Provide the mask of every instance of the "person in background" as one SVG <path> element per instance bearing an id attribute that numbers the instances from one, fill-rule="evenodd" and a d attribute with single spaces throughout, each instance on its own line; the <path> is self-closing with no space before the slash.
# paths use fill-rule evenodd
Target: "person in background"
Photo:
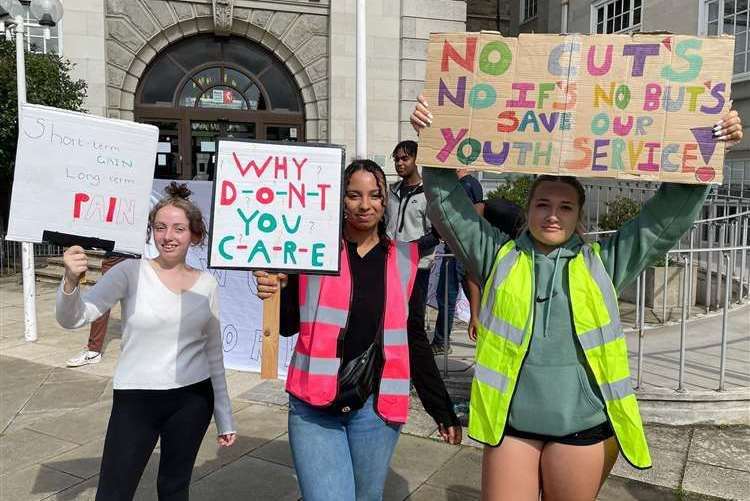
<path id="1" fill-rule="evenodd" d="M 409 314 L 407 324 L 407 331 L 410 338 L 417 336 L 427 338 L 425 323 L 426 302 L 433 250 L 438 241 L 432 230 L 426 211 L 426 202 L 420 173 L 416 163 L 417 151 L 417 142 L 406 140 L 397 144 L 392 153 L 395 169 L 401 180 L 391 184 L 389 188 L 386 213 L 387 226 L 386 231 L 389 238 L 399 242 L 407 242 L 420 241 L 422 256 L 419 261 L 413 288 L 409 303 Z"/>
<path id="2" fill-rule="evenodd" d="M 75 329 L 95 320 L 119 301 L 122 308 L 122 347 L 113 382 L 113 404 L 105 440 L 96 499 L 100 501 L 131 500 L 156 443 L 160 441 L 160 460 L 157 478 L 158 499 L 187 500 L 191 475 L 198 451 L 213 415 L 216 422 L 219 446 L 230 447 L 236 438 L 225 377 L 218 305 L 218 283 L 210 273 L 192 268 L 184 262 L 190 245 L 202 245 L 206 236 L 206 228 L 200 210 L 188 199 L 191 193 L 185 184 L 173 182 L 165 189 L 166 195 L 149 212 L 148 239 L 153 235 L 158 253 L 155 259 L 129 259 L 115 266 L 83 294 L 78 287 L 81 276 L 87 271 L 87 256 L 80 246 L 71 246 L 64 254 L 65 273 L 57 294 L 56 319 L 63 328 Z"/>
<path id="3" fill-rule="evenodd" d="M 67 367 L 78 367 L 86 365 L 99 363 L 102 359 L 103 347 L 107 332 L 110 310 L 106 310 L 98 319 L 91 323 L 87 345 L 82 351 L 65 362 Z M 102 276 L 112 268 L 129 257 L 108 254 L 102 259 L 101 269 Z"/>
<path id="4" fill-rule="evenodd" d="M 266 300 L 282 288 L 280 334 L 287 336 L 299 332 L 286 383 L 289 400 L 289 440 L 300 489 L 305 501 L 351 500 L 381 501 L 390 462 L 403 425 L 408 419 L 411 381 L 426 410 L 437 424 L 440 435 L 447 443 L 460 444 L 462 432 L 450 398 L 440 377 L 425 336 L 410 336 L 407 330 L 408 305 L 420 252 L 420 244 L 399 242 L 387 237 L 385 212 L 388 190 L 383 170 L 371 160 L 355 160 L 346 169 L 344 175 L 344 222 L 342 233 L 340 276 L 287 275 L 256 272 L 259 298 Z"/>
<path id="5" fill-rule="evenodd" d="M 474 276 L 484 283 L 470 405 L 469 436 L 485 444 L 482 466 L 482 499 L 524 501 L 547 499 L 594 501 L 621 451 L 623 458 L 641 470 L 652 464 L 638 405 L 629 374 L 628 346 L 620 324 L 617 295 L 651 263 L 665 254 L 693 224 L 710 190 L 710 185 L 663 183 L 637 215 L 609 237 L 589 244 L 579 234 L 586 192 L 576 177 L 548 175 L 538 176 L 530 190 L 526 210 L 527 229 L 514 239 L 479 216 L 453 173 L 445 169 L 424 168 L 423 172 L 430 219 Z M 740 142 L 743 127 L 736 112 L 732 111 L 713 127 L 716 141 Z M 410 120 L 417 131 L 431 124 L 431 113 L 422 95 Z"/>
<path id="6" fill-rule="evenodd" d="M 444 257 L 440 264 L 439 277 L 436 292 L 436 300 L 438 308 L 438 312 L 431 349 L 435 355 L 442 354 L 447 349 L 450 354 L 453 349 L 446 345 L 452 329 L 459 287 L 463 287 L 467 296 L 469 296 L 470 291 L 465 280 L 466 276 L 463 264 L 454 257 Z M 482 201 L 483 191 L 480 182 L 465 169 L 458 169 L 456 172 L 460 183 L 472 203 L 476 204 Z M 450 246 L 446 245 L 446 251 L 451 252 Z M 447 288 L 447 304 L 446 301 L 446 286 Z"/>

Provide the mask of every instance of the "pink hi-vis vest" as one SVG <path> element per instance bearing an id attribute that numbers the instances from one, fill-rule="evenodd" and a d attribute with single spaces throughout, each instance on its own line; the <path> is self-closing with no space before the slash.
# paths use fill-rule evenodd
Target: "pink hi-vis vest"
<path id="1" fill-rule="evenodd" d="M 299 299 L 300 311 L 300 332 L 288 371 L 286 387 L 287 391 L 296 397 L 314 406 L 327 406 L 335 400 L 338 388 L 338 373 L 341 362 L 337 352 L 340 337 L 346 329 L 352 295 L 352 280 L 347 248 L 344 242 L 341 249 L 341 272 L 339 276 L 324 276 L 300 275 Z M 384 354 L 384 366 L 379 386 L 375 391 L 375 410 L 384 420 L 394 423 L 405 423 L 408 415 L 410 380 L 409 355 L 407 333 L 408 304 L 415 278 L 418 259 L 417 245 L 410 243 L 392 243 L 386 261 L 386 303 L 383 310 L 384 324 L 382 343 Z"/>

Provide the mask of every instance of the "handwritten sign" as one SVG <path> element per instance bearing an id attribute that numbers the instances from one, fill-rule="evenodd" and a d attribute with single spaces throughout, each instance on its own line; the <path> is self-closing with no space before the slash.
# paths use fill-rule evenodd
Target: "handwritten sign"
<path id="1" fill-rule="evenodd" d="M 40 243 L 44 230 L 114 241 L 114 250 L 141 254 L 144 245 L 158 136 L 158 129 L 154 126 L 76 113 L 38 105 L 25 105 L 21 108 L 19 133 L 7 239 Z"/>
<path id="2" fill-rule="evenodd" d="M 342 182 L 344 151 L 340 146 L 220 140 L 218 144 L 218 163 L 214 188 L 209 259 L 209 267 L 257 269 L 314 273 L 338 273 L 340 255 Z"/>
<path id="3" fill-rule="evenodd" d="M 725 145 L 714 140 L 712 127 L 729 108 L 734 37 L 705 38 L 677 35 L 523 35 L 510 39 L 495 33 L 476 33 L 433 34 L 429 42 L 427 76 L 424 93 L 435 119 L 421 134 L 418 161 L 421 165 L 536 174 L 550 174 L 691 183 L 721 183 Z"/>

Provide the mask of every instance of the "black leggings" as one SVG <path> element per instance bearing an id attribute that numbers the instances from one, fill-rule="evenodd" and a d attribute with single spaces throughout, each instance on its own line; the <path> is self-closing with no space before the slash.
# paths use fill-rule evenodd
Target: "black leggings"
<path id="1" fill-rule="evenodd" d="M 187 500 L 189 495 L 189 484 L 196 456 L 211 419 L 213 411 L 213 391 L 210 378 L 185 387 L 166 390 L 114 390 L 113 406 L 105 441 L 96 501 L 128 501 L 132 499 L 144 470 L 158 439 L 161 439 L 157 489 L 159 500 Z"/>

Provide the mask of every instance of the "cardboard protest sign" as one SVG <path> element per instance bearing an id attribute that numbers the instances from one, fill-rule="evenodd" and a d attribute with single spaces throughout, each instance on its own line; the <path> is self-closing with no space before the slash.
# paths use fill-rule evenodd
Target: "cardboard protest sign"
<path id="1" fill-rule="evenodd" d="M 535 174 L 549 174 L 691 183 L 721 183 L 725 145 L 713 138 L 712 127 L 729 108 L 734 37 L 705 38 L 677 35 L 523 35 L 510 39 L 493 32 L 476 33 L 433 34 L 429 42 L 427 76 L 423 93 L 434 117 L 433 124 L 421 132 L 418 159 L 420 165 Z"/>
<path id="2" fill-rule="evenodd" d="M 256 269 L 324 274 L 334 274 L 339 272 L 342 213 L 341 209 L 344 150 L 340 146 L 228 140 L 219 140 L 212 209 L 209 266 L 216 268 Z"/>
<path id="3" fill-rule="evenodd" d="M 44 230 L 83 237 L 93 237 L 114 243 L 113 250 L 138 254 L 142 252 L 146 234 L 147 218 L 158 136 L 157 127 L 127 121 L 110 119 L 43 106 L 27 104 L 22 107 L 19 114 L 20 123 L 7 239 L 16 241 L 41 242 Z"/>

